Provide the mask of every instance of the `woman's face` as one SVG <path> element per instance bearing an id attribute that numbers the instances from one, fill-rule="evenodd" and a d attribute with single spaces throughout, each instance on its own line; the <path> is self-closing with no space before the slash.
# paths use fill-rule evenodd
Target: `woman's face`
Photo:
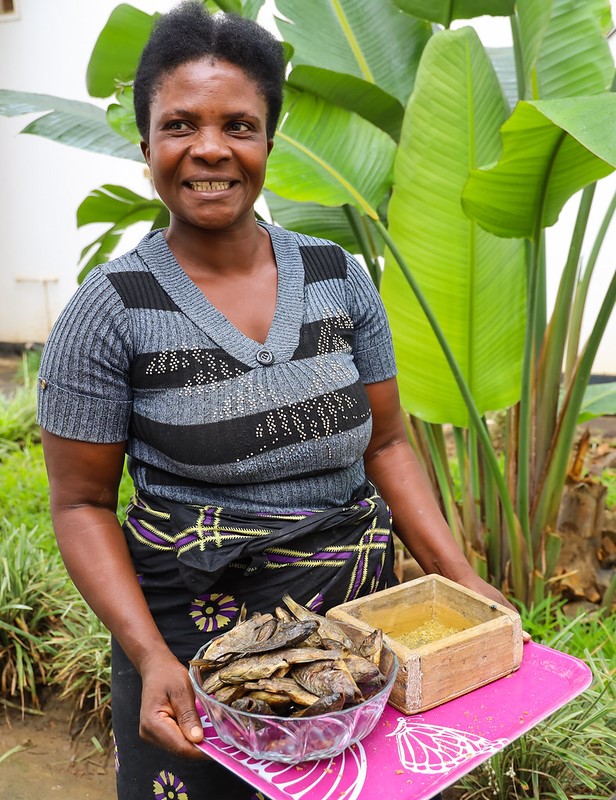
<path id="1" fill-rule="evenodd" d="M 266 134 L 267 105 L 255 82 L 240 68 L 228 62 L 208 58 L 183 64 L 165 76 L 151 102 L 149 142 L 142 142 L 142 150 L 150 168 L 156 191 L 171 213 L 170 231 L 177 233 L 183 229 L 236 230 L 245 224 L 254 225 L 253 205 L 261 190 L 265 176 L 266 162 L 273 143 Z"/>

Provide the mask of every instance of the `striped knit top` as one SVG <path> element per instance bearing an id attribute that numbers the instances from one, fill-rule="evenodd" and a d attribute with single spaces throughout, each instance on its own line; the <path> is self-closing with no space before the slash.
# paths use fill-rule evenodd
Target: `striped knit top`
<path id="1" fill-rule="evenodd" d="M 390 331 L 379 295 L 367 273 L 355 259 L 335 244 L 264 224 L 271 238 L 278 271 L 278 291 L 274 317 L 265 344 L 242 335 L 207 299 L 176 262 L 160 230 L 147 234 L 134 250 L 94 270 L 72 298 L 54 326 L 44 350 L 39 377 L 39 424 L 54 435 L 77 440 L 106 443 L 126 441 L 129 470 L 137 489 L 174 501 L 230 507 L 245 511 L 284 512 L 344 505 L 364 479 L 363 455 L 371 434 L 371 418 L 364 385 L 391 378 L 396 371 Z"/>

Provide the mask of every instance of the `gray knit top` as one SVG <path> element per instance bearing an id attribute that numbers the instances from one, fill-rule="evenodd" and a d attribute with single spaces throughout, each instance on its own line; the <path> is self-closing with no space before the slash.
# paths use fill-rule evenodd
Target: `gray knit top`
<path id="1" fill-rule="evenodd" d="M 277 304 L 268 337 L 263 345 L 243 335 L 207 299 L 176 262 L 160 230 L 147 234 L 134 250 L 92 271 L 59 317 L 45 346 L 39 377 L 39 424 L 60 437 L 99 443 L 126 442 L 129 470 L 137 489 L 165 499 L 251 511 L 276 512 L 343 506 L 364 479 L 363 455 L 371 434 L 371 418 L 364 385 L 391 378 L 396 372 L 390 331 L 379 295 L 367 273 L 355 259 L 335 244 L 264 224 L 271 238 L 278 271 Z"/>

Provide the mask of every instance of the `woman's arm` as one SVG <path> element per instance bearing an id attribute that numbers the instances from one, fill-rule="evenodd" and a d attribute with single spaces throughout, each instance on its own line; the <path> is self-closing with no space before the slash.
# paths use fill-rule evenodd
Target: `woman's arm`
<path id="1" fill-rule="evenodd" d="M 456 543 L 435 499 L 430 485 L 410 445 L 404 428 L 396 379 L 365 385 L 372 411 L 373 429 L 371 440 L 364 456 L 366 473 L 374 483 L 392 511 L 396 533 L 426 573 L 436 573 L 455 581 L 508 607 L 514 608 L 496 588 L 485 582 L 476 574 Z"/>
<path id="2" fill-rule="evenodd" d="M 95 444 L 65 439 L 42 430 L 42 438 L 49 481 L 51 515 L 60 551 L 70 576 L 88 604 L 116 638 L 141 676 L 143 684 L 140 733 L 143 738 L 184 757 L 204 757 L 193 744 L 203 738 L 202 727 L 195 709 L 194 696 L 186 668 L 173 655 L 164 641 L 152 617 L 137 579 L 124 536 L 116 515 L 118 490 L 125 456 L 125 444 Z"/>

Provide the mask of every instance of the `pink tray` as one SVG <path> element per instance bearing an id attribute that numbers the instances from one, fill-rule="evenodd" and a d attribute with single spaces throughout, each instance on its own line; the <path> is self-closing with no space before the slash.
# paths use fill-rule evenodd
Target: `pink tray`
<path id="1" fill-rule="evenodd" d="M 202 750 L 227 767 L 272 800 L 395 800 L 426 800 L 456 781 L 586 689 L 591 684 L 592 674 L 587 665 L 579 659 L 531 642 L 525 645 L 523 661 L 518 671 L 424 713 L 407 716 L 388 705 L 372 734 L 334 758 L 291 766 L 269 761 L 257 760 L 220 741 L 206 716 L 202 715 L 206 737 L 200 746 Z"/>

